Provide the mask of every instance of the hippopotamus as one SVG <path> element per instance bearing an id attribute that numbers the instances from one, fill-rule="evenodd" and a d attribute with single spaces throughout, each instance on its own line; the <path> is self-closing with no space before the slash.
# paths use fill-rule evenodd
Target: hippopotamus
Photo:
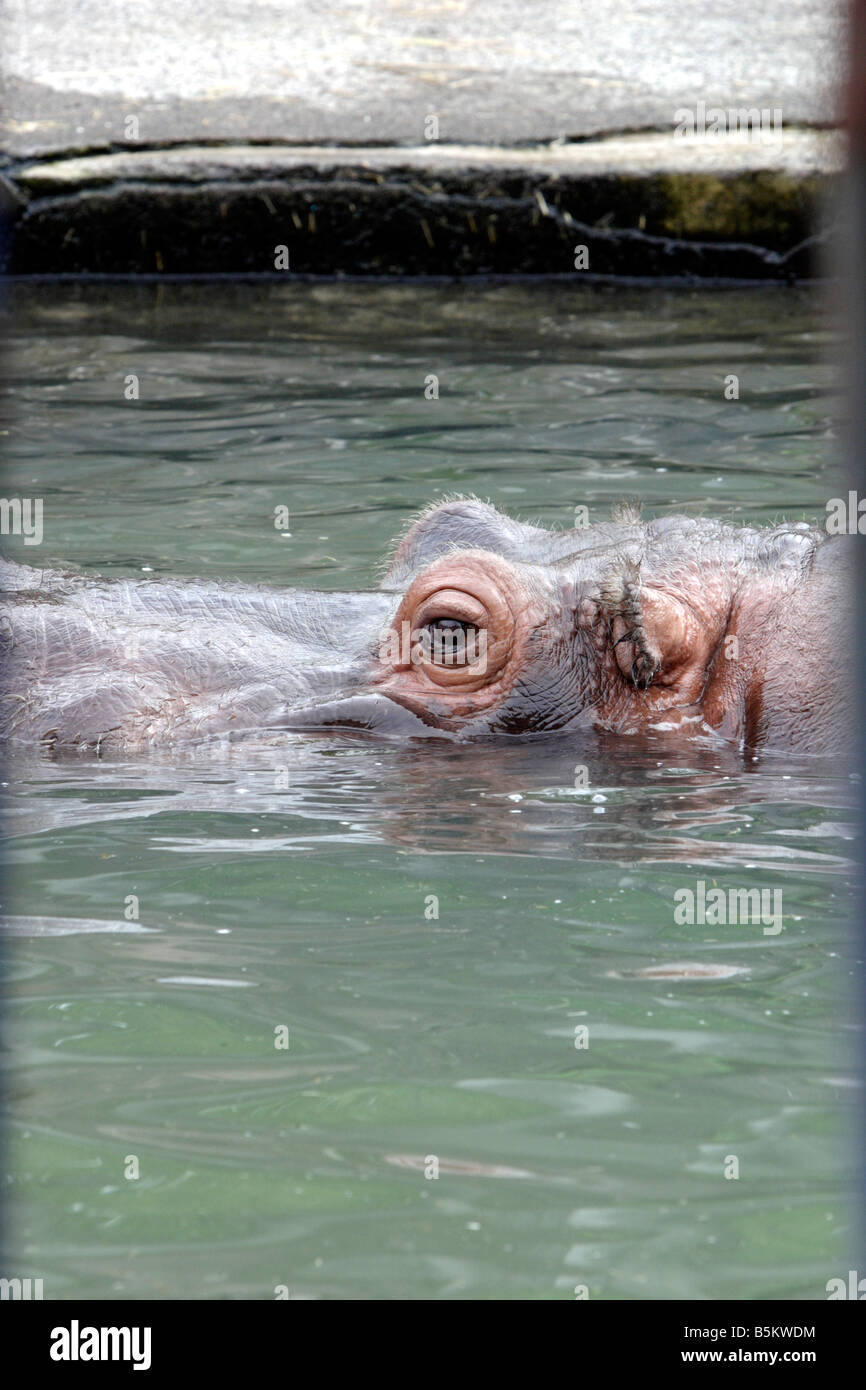
<path id="1" fill-rule="evenodd" d="M 208 581 L 102 578 L 2 564 L 1 640 L 5 658 L 0 697 L 0 737 L 61 749 L 135 751 L 161 744 L 315 731 L 363 732 L 385 737 L 515 738 L 599 730 L 625 737 L 644 731 L 801 752 L 839 752 L 853 728 L 848 668 L 853 649 L 850 542 L 800 522 L 759 528 L 673 514 L 643 521 L 639 509 L 624 504 L 603 522 L 560 532 L 524 523 L 475 498 L 453 498 L 430 507 L 412 522 L 396 544 L 382 583 L 370 592 L 317 592 Z"/>

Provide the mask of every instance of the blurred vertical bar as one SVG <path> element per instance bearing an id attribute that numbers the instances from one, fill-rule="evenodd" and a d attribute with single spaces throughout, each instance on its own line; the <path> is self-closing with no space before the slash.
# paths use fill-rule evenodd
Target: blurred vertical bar
<path id="1" fill-rule="evenodd" d="M 6 497 L 6 442 L 10 421 L 11 406 L 6 335 L 8 320 L 6 283 L 0 278 L 0 496 Z M 9 181 L 0 172 L 0 270 L 5 274 L 8 247 L 9 225 L 16 206 L 16 197 Z M 6 1159 L 6 1067 L 0 1069 L 0 1174 L 8 1173 Z M 5 1202 L 0 1201 L 0 1277 L 8 1274 L 5 1249 L 6 1229 L 6 1217 Z M 5 863 L 0 854 L 0 913 L 5 912 L 6 902 Z M 5 753 L 0 752 L 0 812 L 7 779 Z M 0 932 L 0 979 L 6 980 L 5 939 Z M 0 1013 L 0 1051 L 5 1055 L 6 1046 L 5 1017 Z M 4 1181 L 3 1190 L 4 1195 L 8 1184 Z"/>
<path id="2" fill-rule="evenodd" d="M 6 442 L 9 425 L 10 403 L 6 333 L 7 325 L 7 291 L 5 282 L 0 278 L 0 496 L 6 497 Z M 7 180 L 0 173 L 0 267 L 5 274 L 9 222 L 15 205 L 13 193 Z M 7 1174 L 6 1153 L 6 1071 L 3 1067 L 0 1071 L 0 1173 Z M 0 1200 L 0 1277 L 8 1274 L 5 1249 L 6 1227 L 5 1201 Z M 5 864 L 0 854 L 0 912 L 5 912 L 6 899 Z M 1 812 L 7 777 L 4 753 L 0 751 L 0 805 Z M 6 980 L 5 940 L 0 932 L 0 979 Z M 5 1055 L 6 1044 L 5 1017 L 0 1013 L 0 1051 Z M 4 1195 L 8 1184 L 4 1181 L 3 1190 Z"/>
<path id="3" fill-rule="evenodd" d="M 846 192 L 847 236 L 845 275 L 849 398 L 848 402 L 847 467 L 849 486 L 857 492 L 859 500 L 866 497 L 866 0 L 852 0 L 849 19 L 849 44 L 845 112 L 850 141 Z M 866 543 L 860 541 L 857 577 L 857 613 L 859 696 L 859 768 L 861 772 L 861 830 L 866 824 L 866 616 L 861 598 L 866 588 Z M 866 914 L 862 911 L 866 884 L 866 839 L 861 836 L 861 873 L 858 896 L 860 905 L 857 943 L 861 959 L 866 950 Z M 861 1278 L 866 1270 L 866 1166 L 861 1167 L 861 1220 L 857 1267 Z M 866 1077 L 866 1003 L 861 994 L 860 1003 L 862 1079 Z M 866 1149 L 866 1087 L 861 1102 L 858 1141 L 861 1159 Z"/>

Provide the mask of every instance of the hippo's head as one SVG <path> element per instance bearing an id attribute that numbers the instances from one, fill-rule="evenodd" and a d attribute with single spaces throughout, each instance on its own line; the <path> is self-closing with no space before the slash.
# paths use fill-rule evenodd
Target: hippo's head
<path id="1" fill-rule="evenodd" d="M 459 499 L 434 506 L 413 524 L 398 545 L 381 589 L 395 595 L 396 609 L 380 632 L 364 696 L 324 705 L 311 721 L 459 736 L 526 735 L 594 727 L 630 734 L 641 729 L 683 727 L 752 743 L 787 730 L 794 740 L 805 715 L 822 747 L 829 727 L 840 723 L 811 692 L 815 677 L 828 684 L 816 658 L 816 635 L 840 627 L 839 614 L 827 612 L 823 535 L 802 522 L 761 530 L 675 516 L 642 523 L 635 508 L 622 507 L 610 522 L 559 533 L 516 522 L 475 499 Z M 411 719 L 394 719 L 383 699 L 410 713 Z"/>
<path id="2" fill-rule="evenodd" d="M 106 581 L 6 566 L 1 588 L 17 591 L 0 627 L 7 659 L 0 699 L 0 734 L 61 746 L 110 748 L 281 730 L 348 729 L 398 736 L 526 736 L 594 727 L 627 735 L 645 729 L 680 730 L 751 744 L 773 742 L 806 750 L 831 747 L 846 737 L 847 659 L 852 645 L 846 625 L 845 545 L 801 523 L 761 530 L 674 515 L 645 523 L 627 507 L 608 522 L 558 533 L 519 523 L 474 499 L 457 499 L 427 510 L 402 537 L 378 592 L 338 594 L 170 580 Z"/>

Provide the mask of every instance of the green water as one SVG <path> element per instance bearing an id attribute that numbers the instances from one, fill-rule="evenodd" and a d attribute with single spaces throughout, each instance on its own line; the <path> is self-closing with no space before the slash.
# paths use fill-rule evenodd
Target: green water
<path id="1" fill-rule="evenodd" d="M 847 923 L 853 894 L 854 820 L 849 770 L 814 760 L 683 747 L 657 739 L 552 739 L 506 748 L 384 744 L 331 737 L 117 761 L 16 755 L 6 766 L 6 1024 L 8 1275 L 43 1278 L 45 1298 L 271 1298 L 486 1299 L 660 1298 L 823 1299 L 827 1279 L 847 1273 L 853 1244 L 854 982 Z M 641 496 L 650 512 L 683 510 L 740 520 L 817 518 L 833 493 L 834 379 L 819 308 L 801 292 L 645 292 L 571 287 L 171 286 L 68 288 L 14 286 L 7 297 L 6 495 L 42 496 L 45 538 L 39 549 L 7 537 L 7 555 L 113 574 L 193 574 L 323 588 L 372 587 L 388 544 L 416 508 L 438 496 L 472 491 L 529 520 L 568 527 L 579 504 L 599 518 L 621 496 Z M 781 927 L 678 925 L 673 894 L 697 884 L 782 891 Z M 290 507 L 291 536 L 274 530 L 273 507 Z M 739 400 L 724 400 L 727 375 L 739 376 Z M 139 401 L 123 399 L 128 375 L 139 377 Z M 439 400 L 424 399 L 429 374 L 439 377 Z"/>

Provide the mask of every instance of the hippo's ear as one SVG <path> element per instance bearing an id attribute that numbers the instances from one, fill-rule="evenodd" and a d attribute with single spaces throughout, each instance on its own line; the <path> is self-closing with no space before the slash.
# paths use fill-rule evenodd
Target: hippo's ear
<path id="1" fill-rule="evenodd" d="M 623 675 L 629 677 L 637 688 L 648 689 L 662 667 L 662 653 L 653 633 L 648 632 L 645 626 L 642 602 L 642 589 L 639 566 L 630 561 L 626 561 L 607 577 L 602 589 L 602 614 L 607 624 L 613 646 L 616 663 Z"/>
<path id="2" fill-rule="evenodd" d="M 699 699 L 715 648 L 721 637 L 697 610 L 672 591 L 657 582 L 647 582 L 642 578 L 640 566 L 627 560 L 608 576 L 603 587 L 601 608 L 611 639 L 614 658 L 619 669 L 637 688 L 645 690 L 652 686 L 679 687 L 683 698 Z"/>

